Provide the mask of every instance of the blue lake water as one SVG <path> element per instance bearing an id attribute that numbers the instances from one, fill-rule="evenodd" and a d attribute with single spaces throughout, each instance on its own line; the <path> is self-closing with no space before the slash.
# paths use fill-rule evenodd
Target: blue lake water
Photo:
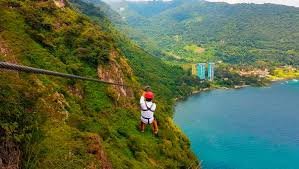
<path id="1" fill-rule="evenodd" d="M 251 87 L 238 90 L 216 90 L 202 93 L 198 95 L 192 96 L 186 100 L 178 103 L 176 107 L 175 121 L 189 138 L 194 152 L 202 162 L 203 169 L 299 169 L 299 82 L 293 81 L 275 83 L 271 87 L 257 88 Z"/>

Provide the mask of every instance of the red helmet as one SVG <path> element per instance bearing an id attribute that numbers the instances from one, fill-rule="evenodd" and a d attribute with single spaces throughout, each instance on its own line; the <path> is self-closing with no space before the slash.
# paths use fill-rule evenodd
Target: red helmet
<path id="1" fill-rule="evenodd" d="M 153 99 L 154 97 L 154 96 L 153 92 L 149 91 L 145 93 L 144 96 L 146 99 Z"/>

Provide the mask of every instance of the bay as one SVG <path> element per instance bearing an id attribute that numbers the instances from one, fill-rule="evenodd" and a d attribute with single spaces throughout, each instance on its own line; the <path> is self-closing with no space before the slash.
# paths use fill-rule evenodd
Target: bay
<path id="1" fill-rule="evenodd" d="M 190 97 L 186 100 L 178 103 L 175 109 L 176 113 L 174 119 L 177 124 L 190 139 L 192 148 L 195 153 L 201 161 L 204 169 L 299 169 L 299 83 L 295 80 L 275 83 L 269 87 L 258 88 L 250 87 L 238 90 L 216 90 L 199 94 Z"/>

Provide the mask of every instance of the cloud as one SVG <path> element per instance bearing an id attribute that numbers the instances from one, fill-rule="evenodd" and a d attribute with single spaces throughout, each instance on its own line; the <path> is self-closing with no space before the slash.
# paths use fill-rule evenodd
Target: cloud
<path id="1" fill-rule="evenodd" d="M 208 0 L 206 1 L 215 2 L 225 2 L 233 4 L 236 3 L 253 3 L 260 4 L 267 3 L 280 4 L 284 5 L 293 6 L 299 7 L 299 0 Z M 152 0 L 126 0 L 129 1 L 154 1 Z M 103 0 L 107 2 L 111 1 L 110 2 L 120 1 L 122 0 Z M 165 1 L 172 1 L 170 0 L 162 0 Z"/>
<path id="2" fill-rule="evenodd" d="M 209 0 L 207 1 L 214 2 L 225 2 L 234 4 L 235 3 L 252 3 L 261 4 L 266 3 L 281 4 L 286 5 L 299 7 L 299 0 Z"/>

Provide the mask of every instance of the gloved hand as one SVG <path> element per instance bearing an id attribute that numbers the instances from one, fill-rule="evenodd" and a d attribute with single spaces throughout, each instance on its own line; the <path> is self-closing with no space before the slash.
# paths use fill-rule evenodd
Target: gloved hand
<path id="1" fill-rule="evenodd" d="M 149 86 L 145 86 L 144 89 L 145 92 L 150 91 L 152 91 L 151 87 Z"/>

